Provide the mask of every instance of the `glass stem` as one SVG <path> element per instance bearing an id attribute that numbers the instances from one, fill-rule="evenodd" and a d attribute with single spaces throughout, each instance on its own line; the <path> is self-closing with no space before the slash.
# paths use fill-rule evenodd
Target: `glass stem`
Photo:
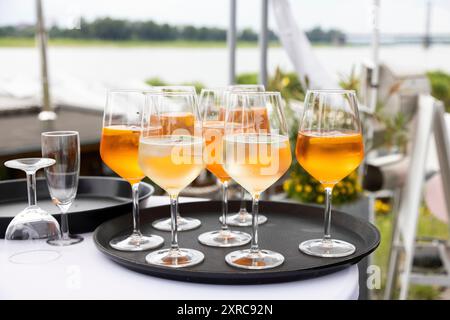
<path id="1" fill-rule="evenodd" d="M 255 194 L 257 195 L 253 195 L 252 204 L 252 234 L 251 249 L 250 247 L 251 252 L 255 253 L 259 251 L 258 240 L 258 219 L 259 199 L 259 194 Z"/>
<path id="2" fill-rule="evenodd" d="M 68 217 L 67 212 L 70 206 L 70 204 L 67 206 L 57 206 L 60 208 L 61 212 L 61 234 L 62 240 L 69 240 L 70 238 L 69 234 L 69 230 Z"/>
<path id="3" fill-rule="evenodd" d="M 241 189 L 241 200 L 239 213 L 242 215 L 244 215 L 245 214 L 247 210 L 246 209 L 245 192 L 245 190 L 242 186 Z"/>
<path id="4" fill-rule="evenodd" d="M 26 172 L 27 183 L 28 203 L 29 206 L 35 206 L 37 202 L 36 189 L 36 180 L 35 173 L 34 171 L 32 172 Z"/>
<path id="5" fill-rule="evenodd" d="M 176 210 L 177 218 L 177 224 L 181 223 L 180 222 L 181 216 L 179 213 L 178 206 L 178 202 L 177 200 L 176 206 L 177 206 Z"/>
<path id="6" fill-rule="evenodd" d="M 133 236 L 139 237 L 143 235 L 141 234 L 140 230 L 140 226 L 139 207 L 139 182 L 137 183 L 132 184 L 132 191 L 133 217 Z"/>
<path id="7" fill-rule="evenodd" d="M 229 231 L 228 230 L 227 222 L 228 206 L 228 182 L 226 181 L 222 183 L 222 224 L 221 228 L 223 232 Z"/>
<path id="8" fill-rule="evenodd" d="M 327 187 L 325 188 L 326 200 L 325 204 L 324 229 L 324 235 L 323 240 L 326 241 L 330 241 L 331 239 L 330 231 L 331 225 L 331 216 L 332 196 L 332 187 Z"/>
<path id="9" fill-rule="evenodd" d="M 171 250 L 179 250 L 178 241 L 178 237 L 177 239 L 178 233 L 177 215 L 178 203 L 178 195 L 170 195 L 171 218 Z"/>

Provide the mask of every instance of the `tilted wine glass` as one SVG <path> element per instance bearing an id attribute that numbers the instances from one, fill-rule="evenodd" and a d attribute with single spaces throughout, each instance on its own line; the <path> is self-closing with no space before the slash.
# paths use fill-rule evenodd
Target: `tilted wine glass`
<path id="1" fill-rule="evenodd" d="M 227 224 L 233 226 L 252 226 L 252 215 L 247 211 L 245 198 L 246 194 L 245 189 L 241 187 L 241 192 L 240 196 L 241 200 L 240 209 L 238 213 L 227 216 Z M 237 92 L 264 92 L 265 90 L 264 85 L 258 84 L 239 84 L 237 85 L 231 85 L 227 87 L 228 93 Z M 263 215 L 259 214 L 258 217 L 258 224 L 262 224 L 267 222 L 267 218 Z"/>
<path id="2" fill-rule="evenodd" d="M 61 235 L 47 241 L 49 244 L 57 246 L 66 246 L 75 244 L 80 242 L 84 239 L 78 235 L 70 235 L 69 230 L 68 216 L 67 212 L 75 199 L 77 193 L 80 164 L 80 151 L 79 134 L 75 131 L 54 131 L 50 132 L 45 132 L 41 134 L 41 140 L 42 156 L 53 159 L 57 162 L 52 166 L 45 168 L 45 174 L 47 183 L 53 203 L 58 207 L 61 212 Z"/>
<path id="3" fill-rule="evenodd" d="M 205 151 L 206 169 L 216 176 L 222 187 L 222 210 L 221 229 L 202 233 L 198 238 L 199 242 L 205 245 L 216 247 L 232 247 L 246 244 L 251 241 L 251 236 L 247 233 L 230 229 L 227 224 L 228 202 L 228 197 L 227 192 L 228 188 L 228 184 L 231 178 L 223 168 L 223 138 L 225 131 L 225 123 L 221 116 L 226 104 L 226 92 L 224 88 L 216 88 L 212 89 L 202 89 L 199 101 L 199 107 L 202 112 L 202 123 L 203 135 L 206 144 Z M 253 123 L 249 123 L 248 129 L 253 129 Z M 246 128 L 237 128 L 235 129 L 245 131 Z"/>
<path id="4" fill-rule="evenodd" d="M 299 249 L 306 254 L 322 257 L 341 257 L 350 255 L 355 252 L 355 246 L 345 241 L 331 238 L 330 230 L 331 226 L 331 212 L 332 192 L 334 185 L 355 170 L 364 158 L 364 150 L 362 133 L 358 110 L 358 103 L 354 90 L 309 90 L 306 95 L 304 105 L 304 110 L 300 120 L 296 149 L 296 156 L 299 163 L 307 172 L 322 184 L 325 190 L 325 209 L 324 238 L 305 241 L 300 244 Z"/>
<path id="5" fill-rule="evenodd" d="M 115 249 L 123 251 L 141 251 L 155 248 L 163 244 L 163 238 L 156 235 L 143 235 L 140 230 L 139 205 L 139 183 L 145 176 L 138 164 L 138 156 L 139 138 L 141 134 L 141 119 L 143 110 L 145 103 L 145 95 L 142 91 L 130 90 L 113 90 L 108 93 L 104 114 L 102 134 L 100 146 L 100 154 L 103 161 L 107 166 L 130 184 L 132 190 L 133 218 L 133 229 L 131 234 L 114 238 L 110 241 L 110 245 Z"/>
<path id="6" fill-rule="evenodd" d="M 147 263 L 155 265 L 176 268 L 192 266 L 201 263 L 205 257 L 202 252 L 193 249 L 179 248 L 178 241 L 177 206 L 179 193 L 193 181 L 204 168 L 203 153 L 204 141 L 201 131 L 201 123 L 195 95 L 191 93 L 171 92 L 152 93 L 148 92 L 146 96 L 146 105 L 142 122 L 142 134 L 139 145 L 139 164 L 146 176 L 168 193 L 170 198 L 171 218 L 171 239 L 170 248 L 154 251 L 146 256 Z M 188 119 L 192 119 L 192 126 L 173 127 L 165 126 L 168 117 L 175 113 L 189 115 Z M 155 127 L 164 129 L 156 132 Z"/>
<path id="7" fill-rule="evenodd" d="M 259 248 L 258 223 L 258 212 L 260 195 L 281 177 L 288 169 L 292 160 L 287 126 L 282 105 L 281 95 L 277 92 L 247 92 L 243 93 L 231 93 L 227 105 L 224 145 L 225 153 L 225 170 L 235 181 L 246 189 L 252 196 L 253 201 L 252 210 L 252 240 L 250 249 L 234 251 L 228 254 L 225 258 L 226 262 L 232 266 L 247 269 L 265 269 L 277 267 L 283 263 L 284 257 L 279 253 L 269 250 Z M 253 118 L 255 114 L 253 108 L 261 108 L 261 112 L 266 114 L 266 118 L 270 121 L 264 125 L 257 125 L 252 132 L 241 132 L 235 133 L 234 129 L 237 123 L 241 127 L 245 127 L 246 123 L 257 123 Z"/>
<path id="8" fill-rule="evenodd" d="M 40 169 L 55 165 L 55 160 L 47 158 L 23 158 L 21 159 L 9 160 L 4 163 L 5 167 L 22 170 L 26 173 L 28 201 L 28 206 L 14 217 L 7 227 L 5 235 L 5 240 L 22 240 L 45 239 L 57 237 L 61 231 L 58 223 L 54 217 L 42 209 L 37 205 L 36 184 L 36 172 Z"/>

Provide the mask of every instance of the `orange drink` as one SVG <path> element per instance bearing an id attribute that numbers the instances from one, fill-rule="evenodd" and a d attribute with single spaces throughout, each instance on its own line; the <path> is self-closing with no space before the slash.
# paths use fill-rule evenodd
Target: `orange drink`
<path id="1" fill-rule="evenodd" d="M 138 164 L 138 150 L 140 133 L 140 129 L 132 126 L 117 125 L 102 128 L 102 133 L 100 147 L 100 154 L 103 161 L 107 166 L 121 177 L 126 180 L 131 184 L 139 182 L 145 176 Z"/>
<path id="2" fill-rule="evenodd" d="M 260 194 L 274 183 L 286 172 L 290 165 L 292 160 L 288 137 L 279 135 L 245 133 L 230 135 L 225 137 L 225 157 L 226 155 L 225 167 L 230 176 L 250 193 L 254 195 Z"/>
<path id="3" fill-rule="evenodd" d="M 348 133 L 336 131 L 320 133 L 307 131 L 298 133 L 296 149 L 296 156 L 298 161 L 305 170 L 326 187 L 332 187 L 341 180 L 356 169 L 363 159 L 364 155 L 363 139 L 361 133 Z"/>

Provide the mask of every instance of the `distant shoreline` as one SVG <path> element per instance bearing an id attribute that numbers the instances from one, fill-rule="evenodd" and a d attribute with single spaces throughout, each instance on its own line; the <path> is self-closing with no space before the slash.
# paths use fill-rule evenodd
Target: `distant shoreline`
<path id="1" fill-rule="evenodd" d="M 186 48 L 226 48 L 226 42 L 220 41 L 196 41 L 182 40 L 160 41 L 127 40 L 116 40 L 84 39 L 62 38 L 50 38 L 48 42 L 49 46 L 62 47 L 143 47 Z M 34 38 L 22 38 L 0 37 L 0 47 L 34 47 L 36 43 Z M 259 46 L 257 42 L 243 42 L 241 41 L 237 43 L 238 47 L 247 47 L 251 48 Z M 270 47 L 278 47 L 281 45 L 277 42 L 270 43 Z"/>
<path id="2" fill-rule="evenodd" d="M 225 48 L 228 44 L 224 41 L 204 41 L 182 40 L 158 41 L 132 40 L 111 40 L 89 39 L 61 38 L 50 38 L 48 43 L 50 47 L 82 47 L 127 48 L 200 48 Z M 35 47 L 36 43 L 34 38 L 6 37 L 0 37 L 0 48 L 28 48 Z M 352 47 L 367 47 L 371 45 L 364 43 L 359 44 L 351 43 L 340 45 L 336 45 L 332 43 L 317 43 L 312 43 L 312 47 L 332 47 L 337 48 L 341 47 L 345 48 Z M 237 48 L 257 48 L 259 42 L 243 41 L 237 41 Z M 381 44 L 382 47 L 410 45 L 414 46 L 422 44 L 416 43 L 391 43 L 389 44 Z M 276 41 L 269 42 L 269 47 L 281 47 L 280 43 Z M 450 45 L 446 43 L 437 43 L 431 45 Z"/>
<path id="3" fill-rule="evenodd" d="M 228 44 L 224 41 L 203 41 L 181 40 L 159 41 L 129 40 L 116 40 L 85 39 L 63 38 L 49 38 L 48 45 L 52 47 L 119 47 L 128 48 L 136 47 L 187 48 L 225 48 Z M 0 37 L 0 48 L 13 47 L 20 47 L 25 48 L 30 47 L 34 47 L 36 43 L 34 38 L 4 37 Z M 258 47 L 258 42 L 237 41 L 237 47 L 242 48 L 254 48 Z M 336 45 L 330 43 L 314 43 L 313 47 L 332 47 Z M 281 43 L 273 41 L 269 43 L 269 47 L 281 47 Z M 355 45 L 343 45 L 346 47 Z"/>

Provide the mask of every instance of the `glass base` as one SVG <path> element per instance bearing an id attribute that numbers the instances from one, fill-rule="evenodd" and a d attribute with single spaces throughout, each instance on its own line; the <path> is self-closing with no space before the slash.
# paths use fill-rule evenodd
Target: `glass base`
<path id="1" fill-rule="evenodd" d="M 26 207 L 22 212 L 15 216 L 8 226 L 5 235 L 5 240 L 27 240 L 38 239 L 55 238 L 59 236 L 60 232 L 60 228 L 58 223 L 54 217 L 37 206 Z"/>
<path id="2" fill-rule="evenodd" d="M 227 225 L 243 227 L 252 225 L 252 214 L 251 214 L 246 211 L 243 213 L 240 212 L 232 215 L 228 215 L 227 218 Z M 258 217 L 258 225 L 265 224 L 263 223 L 267 222 L 267 217 L 263 215 L 259 214 Z M 218 219 L 222 222 L 222 216 Z"/>
<path id="3" fill-rule="evenodd" d="M 131 235 L 125 236 L 115 238 L 110 241 L 109 244 L 114 249 L 122 251 L 142 251 L 156 248 L 160 246 L 164 243 L 164 239 L 162 237 L 155 235 L 144 236 L 144 235 L 138 236 L 140 235 Z"/>
<path id="4" fill-rule="evenodd" d="M 274 268 L 281 265 L 284 261 L 284 257 L 279 253 L 273 251 L 267 250 L 259 250 L 255 252 L 250 249 L 234 251 L 226 255 L 225 259 L 228 264 L 234 267 L 246 269 L 258 270 Z"/>
<path id="5" fill-rule="evenodd" d="M 192 266 L 196 265 L 200 263 L 204 260 L 204 255 L 202 252 L 192 249 L 181 248 L 176 250 L 174 249 L 165 249 L 156 251 L 149 254 L 145 258 L 147 263 L 152 265 L 163 266 L 171 268 L 179 268 Z"/>
<path id="6" fill-rule="evenodd" d="M 304 253 L 310 255 L 320 257 L 330 258 L 343 257 L 348 256 L 354 253 L 356 249 L 355 246 L 347 242 L 340 240 L 332 239 L 328 240 L 320 239 L 313 239 L 302 242 L 299 246 L 299 250 Z"/>
<path id="7" fill-rule="evenodd" d="M 69 237 L 68 238 L 64 238 L 60 237 L 60 238 L 51 239 L 47 240 L 47 243 L 54 246 L 67 246 L 79 243 L 83 241 L 83 239 L 81 236 L 77 235 L 69 235 Z"/>
<path id="8" fill-rule="evenodd" d="M 43 250 L 40 249 L 36 250 L 31 250 L 20 252 L 14 254 L 9 257 L 9 262 L 17 264 L 43 264 L 51 262 L 57 259 L 61 256 L 60 252 L 53 250 Z"/>
<path id="9" fill-rule="evenodd" d="M 177 224 L 178 230 L 179 231 L 185 231 L 192 230 L 197 228 L 201 226 L 201 221 L 197 219 L 193 218 L 185 217 L 178 217 L 177 220 L 178 226 Z M 162 231 L 171 231 L 171 220 L 172 219 L 168 218 L 167 219 L 163 219 L 157 220 L 152 223 L 152 226 L 156 229 Z"/>
<path id="10" fill-rule="evenodd" d="M 215 247 L 232 247 L 245 245 L 251 241 L 251 235 L 247 233 L 238 231 L 234 231 L 226 230 L 228 231 L 219 230 L 208 232 L 202 234 L 198 236 L 198 241 L 204 245 Z"/>

